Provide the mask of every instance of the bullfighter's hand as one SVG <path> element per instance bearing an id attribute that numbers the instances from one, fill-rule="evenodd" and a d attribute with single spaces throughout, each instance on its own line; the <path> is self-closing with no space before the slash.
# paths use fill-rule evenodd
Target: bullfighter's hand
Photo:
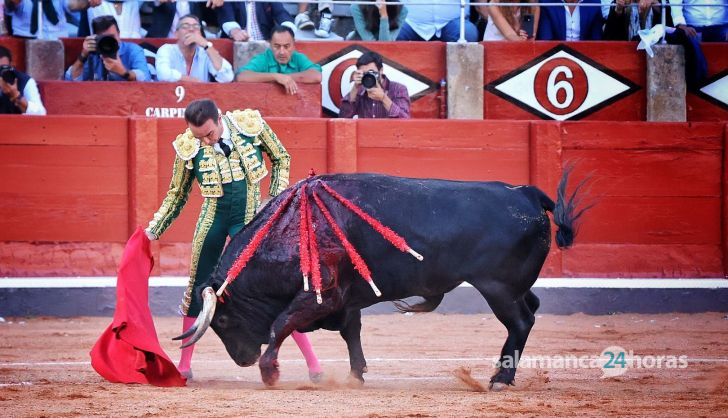
<path id="1" fill-rule="evenodd" d="M 224 0 L 208 0 L 206 4 L 206 7 L 212 9 L 218 8 L 222 6 L 224 4 Z"/>
<path id="2" fill-rule="evenodd" d="M 151 241 L 153 241 L 158 239 L 158 237 L 152 233 L 146 230 L 144 231 L 147 238 Z"/>

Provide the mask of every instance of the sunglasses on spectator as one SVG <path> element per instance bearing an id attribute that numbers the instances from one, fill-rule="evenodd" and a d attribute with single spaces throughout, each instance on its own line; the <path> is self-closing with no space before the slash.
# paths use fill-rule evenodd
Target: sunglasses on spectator
<path id="1" fill-rule="evenodd" d="M 178 25 L 177 29 L 186 29 L 184 30 L 191 29 L 200 29 L 201 27 L 201 25 L 197 23 L 192 24 L 188 23 L 183 23 L 179 25 Z"/>

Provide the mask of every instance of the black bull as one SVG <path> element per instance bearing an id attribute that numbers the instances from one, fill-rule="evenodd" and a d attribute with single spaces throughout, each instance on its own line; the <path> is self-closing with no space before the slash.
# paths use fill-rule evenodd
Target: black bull
<path id="1" fill-rule="evenodd" d="M 201 296 L 204 300 L 203 312 L 187 335 L 194 333 L 191 343 L 199 339 L 209 324 L 222 340 L 230 356 L 240 366 L 252 366 L 258 359 L 263 381 L 272 386 L 279 377 L 277 357 L 281 344 L 294 330 L 311 331 L 320 328 L 339 331 L 348 348 L 352 376 L 362 382 L 367 368 L 360 341 L 361 309 L 382 301 L 393 301 L 418 295 L 425 300 L 415 305 L 399 304 L 400 309 L 423 312 L 434 310 L 446 294 L 466 281 L 482 294 L 496 316 L 507 327 L 508 335 L 501 352 L 501 366 L 491 380 L 499 389 L 514 381 L 517 362 L 534 322 L 539 300 L 530 289 L 536 280 L 550 249 L 551 227 L 547 211 L 553 212 L 559 248 L 567 248 L 573 243 L 576 220 L 583 212 L 576 212 L 577 191 L 567 199 L 565 193 L 569 169 L 565 171 L 558 188 L 558 199 L 555 203 L 539 189 L 529 186 L 512 186 L 498 182 L 465 182 L 401 178 L 370 174 L 342 174 L 313 177 L 290 188 L 264 208 L 228 245 Z M 229 293 L 217 304 L 214 292 L 219 289 L 236 258 L 291 192 L 296 194 L 305 182 L 310 203 L 313 190 L 318 194 L 350 241 L 370 267 L 373 279 L 383 295 L 379 298 L 355 270 L 345 251 L 314 204 L 312 212 L 320 254 L 324 303 L 318 304 L 313 291 L 304 292 L 300 267 L 298 194 L 272 228 L 246 267 L 228 287 Z M 423 262 L 398 250 L 360 218 L 322 190 L 319 179 L 406 239 L 409 245 L 424 257 Z M 268 344 L 265 353 L 261 356 L 261 344 Z"/>

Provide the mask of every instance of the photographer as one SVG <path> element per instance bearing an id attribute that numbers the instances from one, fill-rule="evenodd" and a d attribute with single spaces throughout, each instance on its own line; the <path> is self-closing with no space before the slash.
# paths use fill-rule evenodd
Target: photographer
<path id="1" fill-rule="evenodd" d="M 113 16 L 99 16 L 92 21 L 92 30 L 96 36 L 89 36 L 84 39 L 82 52 L 76 60 L 65 73 L 65 80 L 84 81 L 147 81 L 151 79 L 142 47 L 135 44 L 120 41 L 119 28 Z"/>
<path id="2" fill-rule="evenodd" d="M 12 57 L 11 52 L 6 48 L 0 45 L 0 114 L 15 114 L 38 115 L 46 115 L 46 110 L 42 104 L 36 81 L 29 76 L 15 69 L 12 65 Z"/>
<path id="3" fill-rule="evenodd" d="M 383 65 L 382 58 L 379 54 L 369 51 L 361 55 L 356 62 L 357 69 L 352 75 L 353 86 L 350 92 L 343 98 L 340 109 L 339 117 L 346 118 L 356 117 L 363 118 L 410 118 L 410 99 L 406 86 L 388 79 L 383 73 Z"/>

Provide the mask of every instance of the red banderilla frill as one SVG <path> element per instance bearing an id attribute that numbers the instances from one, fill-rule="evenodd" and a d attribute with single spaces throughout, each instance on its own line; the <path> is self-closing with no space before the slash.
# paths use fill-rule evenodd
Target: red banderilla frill
<path id="1" fill-rule="evenodd" d="M 308 206 L 306 191 L 306 184 L 304 183 L 301 188 L 299 203 L 299 226 L 300 248 L 300 267 L 303 278 L 303 287 L 304 291 L 309 291 L 308 279 L 311 268 L 310 263 L 309 240 L 309 229 Z"/>
<path id="2" fill-rule="evenodd" d="M 342 230 L 336 223 L 333 217 L 328 210 L 315 191 L 313 193 L 314 201 L 324 216 L 337 237 L 343 245 L 355 268 L 360 274 L 369 284 L 377 297 L 381 296 L 381 293 L 371 278 L 371 273 L 368 267 L 362 258 L 347 238 Z M 317 295 L 317 302 L 320 298 L 320 289 L 316 289 Z"/>
<path id="3" fill-rule="evenodd" d="M 290 193 L 262 228 L 257 231 L 251 241 L 243 250 L 229 270 L 225 281 L 216 293 L 219 299 L 228 284 L 234 280 L 245 267 L 273 226 L 288 207 L 294 196 L 299 195 L 299 225 L 300 267 L 303 278 L 304 292 L 309 290 L 308 279 L 310 274 L 311 281 L 317 297 L 317 303 L 322 304 L 321 292 L 322 284 L 318 246 L 312 216 L 312 210 L 308 199 L 307 186 L 305 182 L 298 191 Z M 342 196 L 320 179 L 315 184 L 320 184 L 326 192 L 366 222 L 394 246 L 404 252 L 408 252 L 421 262 L 424 258 L 411 248 L 403 238 L 366 213 L 358 206 Z M 363 259 L 348 239 L 316 192 L 312 188 L 312 196 L 316 205 L 337 237 L 344 247 L 355 268 L 370 285 L 377 296 L 382 296 L 371 276 L 371 272 Z"/>
<path id="4" fill-rule="evenodd" d="M 306 218 L 308 234 L 309 252 L 310 256 L 311 276 L 312 285 L 317 291 L 317 301 L 320 305 L 322 302 L 320 292 L 322 287 L 322 283 L 319 254 L 314 225 L 313 226 L 312 212 L 311 208 L 308 204 L 308 201 L 306 197 Z M 300 263 L 304 263 L 302 259 Z"/>
<path id="5" fill-rule="evenodd" d="M 216 297 L 220 298 L 228 284 L 234 280 L 244 268 L 274 224 L 285 210 L 286 210 L 296 193 L 292 192 L 278 208 L 261 229 L 258 230 L 251 241 L 240 254 L 232 266 L 229 270 L 225 281 L 216 293 Z"/>
<path id="6" fill-rule="evenodd" d="M 340 202 L 351 211 L 358 215 L 362 219 L 375 229 L 380 234 L 402 252 L 407 252 L 420 261 L 424 260 L 422 256 L 411 248 L 404 239 L 389 228 L 383 225 L 378 221 L 366 213 L 359 207 L 339 194 L 324 182 L 320 181 L 321 184 L 326 191 Z"/>

